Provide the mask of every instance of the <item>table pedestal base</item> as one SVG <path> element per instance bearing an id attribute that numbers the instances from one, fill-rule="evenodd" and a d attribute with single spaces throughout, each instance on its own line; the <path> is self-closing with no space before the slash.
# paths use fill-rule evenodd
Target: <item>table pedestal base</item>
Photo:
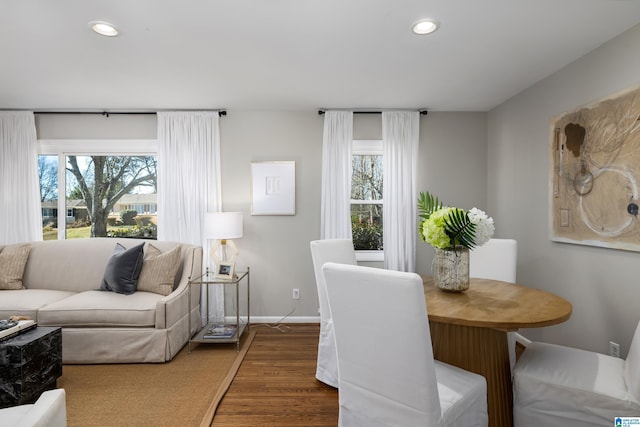
<path id="1" fill-rule="evenodd" d="M 513 426 L 512 406 L 513 402 L 511 375 L 508 348 L 507 333 L 496 329 L 449 324 L 430 321 L 430 327 L 435 359 L 484 376 L 487 382 L 487 392 L 489 427 L 509 427 Z"/>

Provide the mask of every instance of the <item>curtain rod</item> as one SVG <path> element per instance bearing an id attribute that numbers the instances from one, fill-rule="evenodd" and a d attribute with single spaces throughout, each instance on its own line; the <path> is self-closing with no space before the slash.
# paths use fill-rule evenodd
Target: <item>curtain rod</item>
<path id="1" fill-rule="evenodd" d="M 364 110 L 362 111 L 353 111 L 353 114 L 382 114 L 383 110 Z M 419 110 L 420 115 L 426 115 L 428 114 L 428 110 Z M 317 111 L 319 115 L 322 115 L 327 111 L 322 109 Z M 395 111 L 393 110 L 384 110 L 387 111 Z"/>
<path id="2" fill-rule="evenodd" d="M 93 114 L 97 114 L 108 117 L 111 115 L 155 115 L 158 113 L 151 111 L 131 112 L 127 112 L 91 111 L 34 111 L 34 114 L 39 114 L 43 115 L 50 114 L 63 114 L 76 115 Z M 227 111 L 225 110 L 217 110 L 219 116 L 227 116 Z"/>

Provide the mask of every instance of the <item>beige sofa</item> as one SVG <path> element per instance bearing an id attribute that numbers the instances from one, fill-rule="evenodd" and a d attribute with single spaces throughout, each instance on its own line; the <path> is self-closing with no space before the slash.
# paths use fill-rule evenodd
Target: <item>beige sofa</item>
<path id="1" fill-rule="evenodd" d="M 163 362 L 171 360 L 187 342 L 191 333 L 200 327 L 200 286 L 193 285 L 189 302 L 188 279 L 201 275 L 202 247 L 171 242 L 129 239 L 93 238 L 30 243 L 30 251 L 22 279 L 23 290 L 0 290 L 0 319 L 15 315 L 25 315 L 35 319 L 40 326 L 62 326 L 63 364 Z M 128 249 L 145 242 L 145 254 L 150 243 L 161 253 L 167 253 L 180 244 L 180 260 L 172 291 L 169 286 L 166 295 L 144 291 L 137 291 L 128 295 L 100 289 L 107 264 L 117 243 Z M 148 261 L 146 257 L 142 267 L 143 272 Z M 190 314 L 192 331 L 188 331 Z"/>

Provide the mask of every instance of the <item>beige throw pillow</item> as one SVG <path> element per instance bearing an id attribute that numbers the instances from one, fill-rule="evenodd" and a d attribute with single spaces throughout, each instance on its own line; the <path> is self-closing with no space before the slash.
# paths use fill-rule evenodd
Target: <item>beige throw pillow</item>
<path id="1" fill-rule="evenodd" d="M 181 248 L 179 245 L 170 251 L 162 254 L 159 249 L 152 244 L 148 244 L 141 272 L 138 281 L 137 290 L 157 293 L 165 296 L 172 293 L 176 274 L 180 266 L 181 258 Z"/>
<path id="2" fill-rule="evenodd" d="M 18 290 L 23 288 L 22 278 L 27 262 L 31 247 L 30 244 L 18 244 L 5 247 L 0 253 L 0 290 Z"/>

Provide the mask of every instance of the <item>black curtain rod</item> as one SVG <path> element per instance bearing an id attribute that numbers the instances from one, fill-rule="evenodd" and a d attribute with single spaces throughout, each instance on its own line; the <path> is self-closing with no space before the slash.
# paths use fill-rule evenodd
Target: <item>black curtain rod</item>
<path id="1" fill-rule="evenodd" d="M 382 114 L 382 111 L 353 111 L 353 114 Z M 427 110 L 421 110 L 419 111 L 420 115 L 425 115 L 429 114 Z M 326 111 L 327 110 L 318 110 L 318 115 L 323 115 Z M 387 110 L 390 111 L 394 111 L 392 110 Z"/>
<path id="2" fill-rule="evenodd" d="M 97 114 L 108 117 L 111 115 L 156 115 L 158 112 L 114 112 L 104 111 L 100 112 L 96 111 L 92 112 L 88 111 L 34 111 L 34 114 L 39 114 L 43 115 L 50 114 L 65 114 L 74 115 Z M 227 116 L 227 111 L 225 110 L 217 110 L 219 116 Z"/>

